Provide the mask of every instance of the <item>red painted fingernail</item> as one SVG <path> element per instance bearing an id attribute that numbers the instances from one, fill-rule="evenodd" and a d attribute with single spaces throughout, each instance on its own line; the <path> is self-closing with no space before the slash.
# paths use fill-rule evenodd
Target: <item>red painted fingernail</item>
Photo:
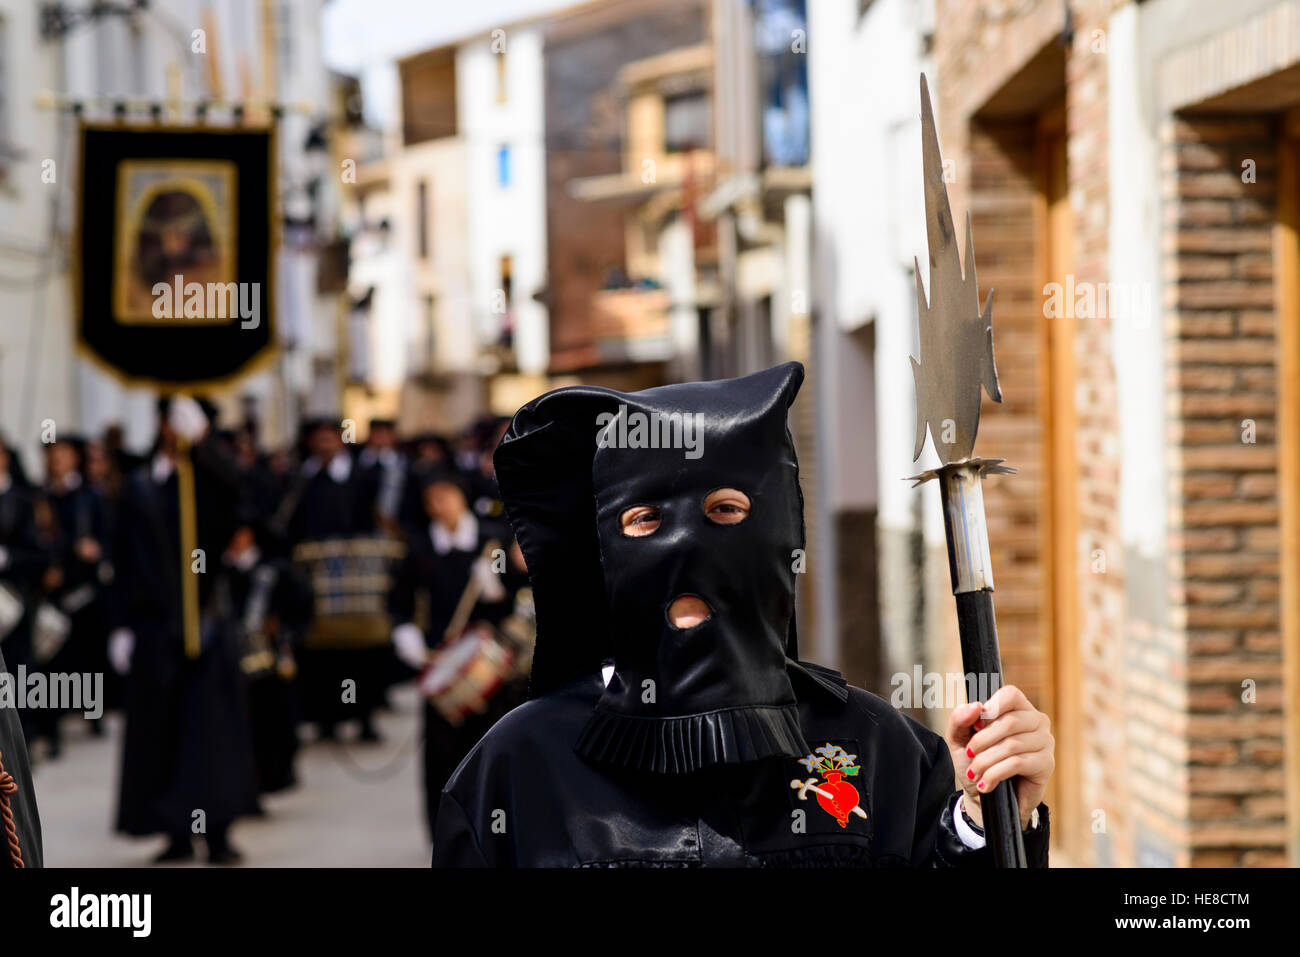
<path id="1" fill-rule="evenodd" d="M 968 779 L 974 779 L 974 774 L 973 769 L 968 769 L 967 774 Z M 982 781 L 981 784 L 982 787 Z"/>
<path id="2" fill-rule="evenodd" d="M 968 758 L 974 758 L 974 753 L 972 748 L 968 746 L 966 750 L 966 754 Z"/>
<path id="3" fill-rule="evenodd" d="M 983 725 L 982 721 L 977 721 L 974 726 L 976 730 L 983 730 Z"/>
<path id="4" fill-rule="evenodd" d="M 978 782 L 977 787 L 978 789 L 983 790 L 985 786 L 985 782 L 982 780 Z"/>

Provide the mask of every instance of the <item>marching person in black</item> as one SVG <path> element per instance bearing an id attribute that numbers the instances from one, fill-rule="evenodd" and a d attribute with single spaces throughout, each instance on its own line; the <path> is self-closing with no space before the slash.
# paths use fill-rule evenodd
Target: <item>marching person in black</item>
<path id="1" fill-rule="evenodd" d="M 129 477 L 122 492 L 114 550 L 115 576 L 110 595 L 110 661 L 127 679 L 126 723 L 116 830 L 134 836 L 166 834 L 171 840 L 158 862 L 193 858 L 192 834 L 205 834 L 210 863 L 236 863 L 241 856 L 229 842 L 230 823 L 255 808 L 257 791 L 245 696 L 230 624 L 229 584 L 222 573 L 221 557 L 235 532 L 241 494 L 238 476 L 198 404 L 182 396 L 160 401 L 160 434 L 152 457 Z"/>
<path id="2" fill-rule="evenodd" d="M 0 680 L 14 682 L 14 673 L 8 670 L 26 662 L 29 649 L 31 620 L 30 607 L 35 583 L 45 565 L 46 556 L 39 545 L 33 518 L 32 501 L 21 471 L 7 445 L 0 441 Z M 43 851 L 40 823 L 26 745 L 27 732 L 22 718 L 30 715 L 30 709 L 18 709 L 10 704 L 0 704 L 0 868 L 43 867 Z M 16 695 L 19 690 L 12 684 L 9 690 Z M 14 655 L 6 664 L 6 654 Z"/>
<path id="3" fill-rule="evenodd" d="M 422 491 L 433 474 L 455 468 L 448 443 L 443 437 L 433 433 L 424 433 L 413 438 L 408 444 L 407 479 L 401 512 L 402 525 L 409 531 L 417 531 L 425 527 L 428 521 L 422 498 Z"/>
<path id="4" fill-rule="evenodd" d="M 370 421 L 367 440 L 357 459 L 358 466 L 374 492 L 376 518 L 388 531 L 396 533 L 400 530 L 402 506 L 406 498 L 407 470 L 406 459 L 397 445 L 396 423 L 392 419 L 375 418 Z"/>
<path id="5" fill-rule="evenodd" d="M 332 541 L 345 542 L 377 533 L 375 476 L 363 473 L 343 442 L 337 419 L 317 418 L 304 425 L 304 437 L 308 453 L 271 522 L 272 532 L 285 538 L 290 552 L 300 544 Z M 392 654 L 386 646 L 368 647 L 361 643 L 333 642 L 328 648 L 313 642 L 310 633 L 299 656 L 303 718 L 318 725 L 321 739 L 335 739 L 337 724 L 352 719 L 359 720 L 361 741 L 379 741 L 372 714 L 382 696 L 384 666 Z M 355 689 L 355 699 L 343 694 L 344 687 Z M 312 582 L 313 590 L 322 583 Z"/>
<path id="6" fill-rule="evenodd" d="M 35 666 L 32 658 L 32 627 L 40 579 L 48 564 L 49 554 L 36 526 L 34 494 L 9 447 L 0 441 L 0 642 L 10 674 L 16 674 L 20 664 L 32 670 Z M 34 723 L 39 717 L 32 709 L 22 709 L 13 719 L 22 726 L 26 739 L 30 741 L 35 733 Z"/>
<path id="7" fill-rule="evenodd" d="M 43 866 L 43 848 L 39 815 L 23 729 L 15 707 L 0 705 L 0 868 L 38 868 Z M 9 678 L 2 648 L 0 643 L 0 677 Z M 0 484 L 6 476 L 5 470 L 0 467 Z"/>
<path id="8" fill-rule="evenodd" d="M 102 494 L 84 480 L 81 469 L 82 440 L 68 435 L 46 445 L 46 477 L 42 490 L 43 506 L 39 513 L 45 517 L 52 560 L 42 575 L 43 596 L 47 606 L 42 613 L 56 620 L 57 628 L 42 629 L 59 647 L 44 651 L 39 643 L 34 650 L 37 666 L 49 673 L 102 672 L 106 663 L 107 630 L 104 591 L 113 574 L 108 554 L 109 518 Z M 37 734 L 47 737 L 50 757 L 57 757 L 60 750 L 60 709 L 44 708 L 36 719 Z M 103 733 L 98 718 L 90 722 L 96 734 Z"/>
<path id="9" fill-rule="evenodd" d="M 293 764 L 298 750 L 296 675 L 297 641 L 310 612 L 309 597 L 290 561 L 267 554 L 260 546 L 256 520 L 238 528 L 221 558 L 228 583 L 233 625 L 236 631 L 240 668 L 247 683 L 254 758 L 260 793 L 273 793 L 293 786 L 297 780 Z"/>
<path id="10" fill-rule="evenodd" d="M 390 598 L 396 654 L 417 671 L 432 663 L 460 633 L 447 633 L 463 600 L 467 601 L 459 628 L 470 622 L 499 622 L 512 608 L 514 591 L 526 583 L 526 576 L 506 560 L 511 538 L 508 527 L 475 516 L 467 502 L 464 476 L 451 467 L 427 474 L 421 497 L 428 520 L 423 528 L 411 534 L 407 555 L 399 569 Z M 504 687 L 491 698 L 487 710 L 467 717 L 456 726 L 427 700 L 424 707 L 424 787 L 429 828 L 432 834 L 442 785 L 468 751 L 502 714 L 521 702 L 520 688 Z"/>
<path id="11" fill-rule="evenodd" d="M 629 395 L 584 385 L 550 393 L 521 408 L 496 455 L 497 477 L 528 567 L 539 627 L 528 702 L 495 724 L 445 784 L 436 824 L 433 861 L 436 866 L 991 866 L 982 834 L 979 796 L 1004 779 L 1017 778 L 1021 824 L 1030 865 L 1047 865 L 1048 813 L 1040 802 L 1054 763 L 1048 721 L 1012 685 L 950 712 L 945 736 L 935 733 L 829 669 L 798 660 L 794 614 L 795 583 L 805 542 L 797 461 L 786 417 L 804 376 L 801 365 L 791 363 L 743 378 L 669 386 Z"/>
<path id="12" fill-rule="evenodd" d="M 124 696 L 124 679 L 112 668 L 107 656 L 108 594 L 114 572 L 108 552 L 115 537 L 117 505 L 125 477 L 118 470 L 116 461 L 110 456 L 105 441 L 91 440 L 83 448 L 83 477 L 87 485 L 98 495 L 104 514 L 104 539 L 107 560 L 100 565 L 101 594 L 99 604 L 101 617 L 102 638 L 91 646 L 91 656 L 87 666 L 92 672 L 104 674 L 104 711 L 116 710 L 121 707 Z M 102 734 L 104 726 L 101 719 L 91 723 L 92 730 L 97 736 Z"/>

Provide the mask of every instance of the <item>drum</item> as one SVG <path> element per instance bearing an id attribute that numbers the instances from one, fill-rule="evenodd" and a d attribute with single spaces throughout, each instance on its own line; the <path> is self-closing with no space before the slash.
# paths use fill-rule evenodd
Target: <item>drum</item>
<path id="1" fill-rule="evenodd" d="M 304 646 L 312 650 L 334 650 L 370 648 L 390 643 L 391 623 L 387 610 L 387 600 L 392 581 L 392 571 L 405 552 L 404 543 L 385 537 L 360 537 L 305 542 L 295 547 L 292 557 L 312 586 L 314 613 L 313 620 L 304 638 Z"/>
<path id="2" fill-rule="evenodd" d="M 468 716 L 485 712 L 491 699 L 506 681 L 513 676 L 514 653 L 497 639 L 489 625 L 477 623 L 470 626 L 443 651 L 420 675 L 419 687 L 429 701 L 452 726 L 460 726 Z"/>

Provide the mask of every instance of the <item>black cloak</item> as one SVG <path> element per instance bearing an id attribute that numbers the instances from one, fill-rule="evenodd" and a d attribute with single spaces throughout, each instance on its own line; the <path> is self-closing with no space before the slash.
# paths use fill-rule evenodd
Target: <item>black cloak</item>
<path id="1" fill-rule="evenodd" d="M 203 612 L 199 658 L 186 657 L 182 621 L 182 584 L 179 485 L 175 470 L 159 484 L 145 465 L 136 471 L 123 489 L 114 553 L 115 575 L 110 597 L 112 627 L 129 627 L 135 638 L 127 680 L 126 713 L 116 830 L 134 836 L 159 834 L 190 835 L 195 810 L 203 809 L 210 835 L 256 808 L 257 784 L 249 727 L 246 690 L 238 665 L 238 652 L 228 614 L 218 612 L 227 583 L 219 559 L 231 537 L 241 508 L 238 477 L 213 435 L 207 436 L 188 451 L 194 470 L 197 544 L 206 557 L 208 571 L 198 576 L 199 603 Z"/>
<path id="2" fill-rule="evenodd" d="M 797 460 L 785 419 L 804 377 L 802 365 L 788 364 L 738 379 L 668 386 L 633 394 L 583 386 L 551 392 L 520 409 L 495 456 L 497 479 L 532 579 L 538 630 L 529 701 L 498 722 L 448 780 L 441 799 L 433 855 L 434 866 L 991 866 L 990 851 L 965 846 L 952 820 L 958 793 L 945 739 L 868 692 L 847 685 L 840 673 L 797 660 L 794 618 L 795 577 L 805 543 Z M 721 524 L 704 511 L 705 496 L 719 488 L 737 488 L 751 499 L 749 515 L 737 524 Z M 668 621 L 667 607 L 682 594 L 703 598 L 712 615 L 692 628 L 678 629 Z M 659 524 L 649 536 L 624 535 L 619 516 L 636 505 L 656 508 Z M 1048 827 L 1045 805 L 1038 826 L 1025 835 L 1030 863 L 1046 866 Z M 615 664 L 607 686 L 599 672 L 606 659 Z"/>
<path id="3" fill-rule="evenodd" d="M 23 731 L 15 707 L 0 706 L 0 765 L 4 767 L 0 779 L 0 791 L 5 792 L 18 846 L 17 850 L 24 868 L 43 867 L 42 835 L 35 794 Z M 8 830 L 8 821 L 0 822 L 0 870 L 15 866 L 15 859 Z M 3 658 L 0 654 L 0 674 L 6 670 Z M 21 693 L 15 684 L 10 687 L 16 694 Z"/>

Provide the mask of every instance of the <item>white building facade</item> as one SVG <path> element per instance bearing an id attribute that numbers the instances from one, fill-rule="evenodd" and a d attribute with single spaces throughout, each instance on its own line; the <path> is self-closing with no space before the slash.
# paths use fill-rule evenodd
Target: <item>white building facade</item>
<path id="1" fill-rule="evenodd" d="M 325 129 L 331 86 L 322 61 L 319 24 L 324 0 L 228 0 L 217 4 L 193 0 L 157 0 L 142 10 L 104 10 L 92 16 L 92 3 L 64 3 L 62 17 L 42 20 L 32 0 L 0 1 L 0 153 L 4 158 L 4 185 L 0 187 L 0 310 L 0 377 L 5 384 L 0 424 L 6 436 L 33 455 L 45 419 L 71 431 L 97 436 L 110 424 L 122 425 L 128 448 L 146 448 L 155 434 L 154 389 L 128 384 L 81 355 L 76 347 L 75 293 L 69 268 L 78 199 L 78 121 L 66 106 L 79 101 L 86 121 L 113 122 L 115 103 L 126 104 L 125 123 L 152 124 L 147 104 L 161 103 L 166 123 L 193 123 L 195 101 L 244 102 L 251 113 L 268 99 L 291 106 L 277 122 L 279 209 L 269 211 L 280 245 L 275 294 L 281 353 L 277 362 L 214 395 L 231 425 L 251 400 L 267 442 L 281 442 L 291 435 L 300 412 L 338 403 L 329 364 L 336 353 L 337 295 L 318 293 L 317 270 L 321 247 L 336 231 L 339 180 L 323 143 L 309 144 L 312 131 Z M 213 107 L 206 120 L 214 126 L 232 122 L 229 108 Z"/>

